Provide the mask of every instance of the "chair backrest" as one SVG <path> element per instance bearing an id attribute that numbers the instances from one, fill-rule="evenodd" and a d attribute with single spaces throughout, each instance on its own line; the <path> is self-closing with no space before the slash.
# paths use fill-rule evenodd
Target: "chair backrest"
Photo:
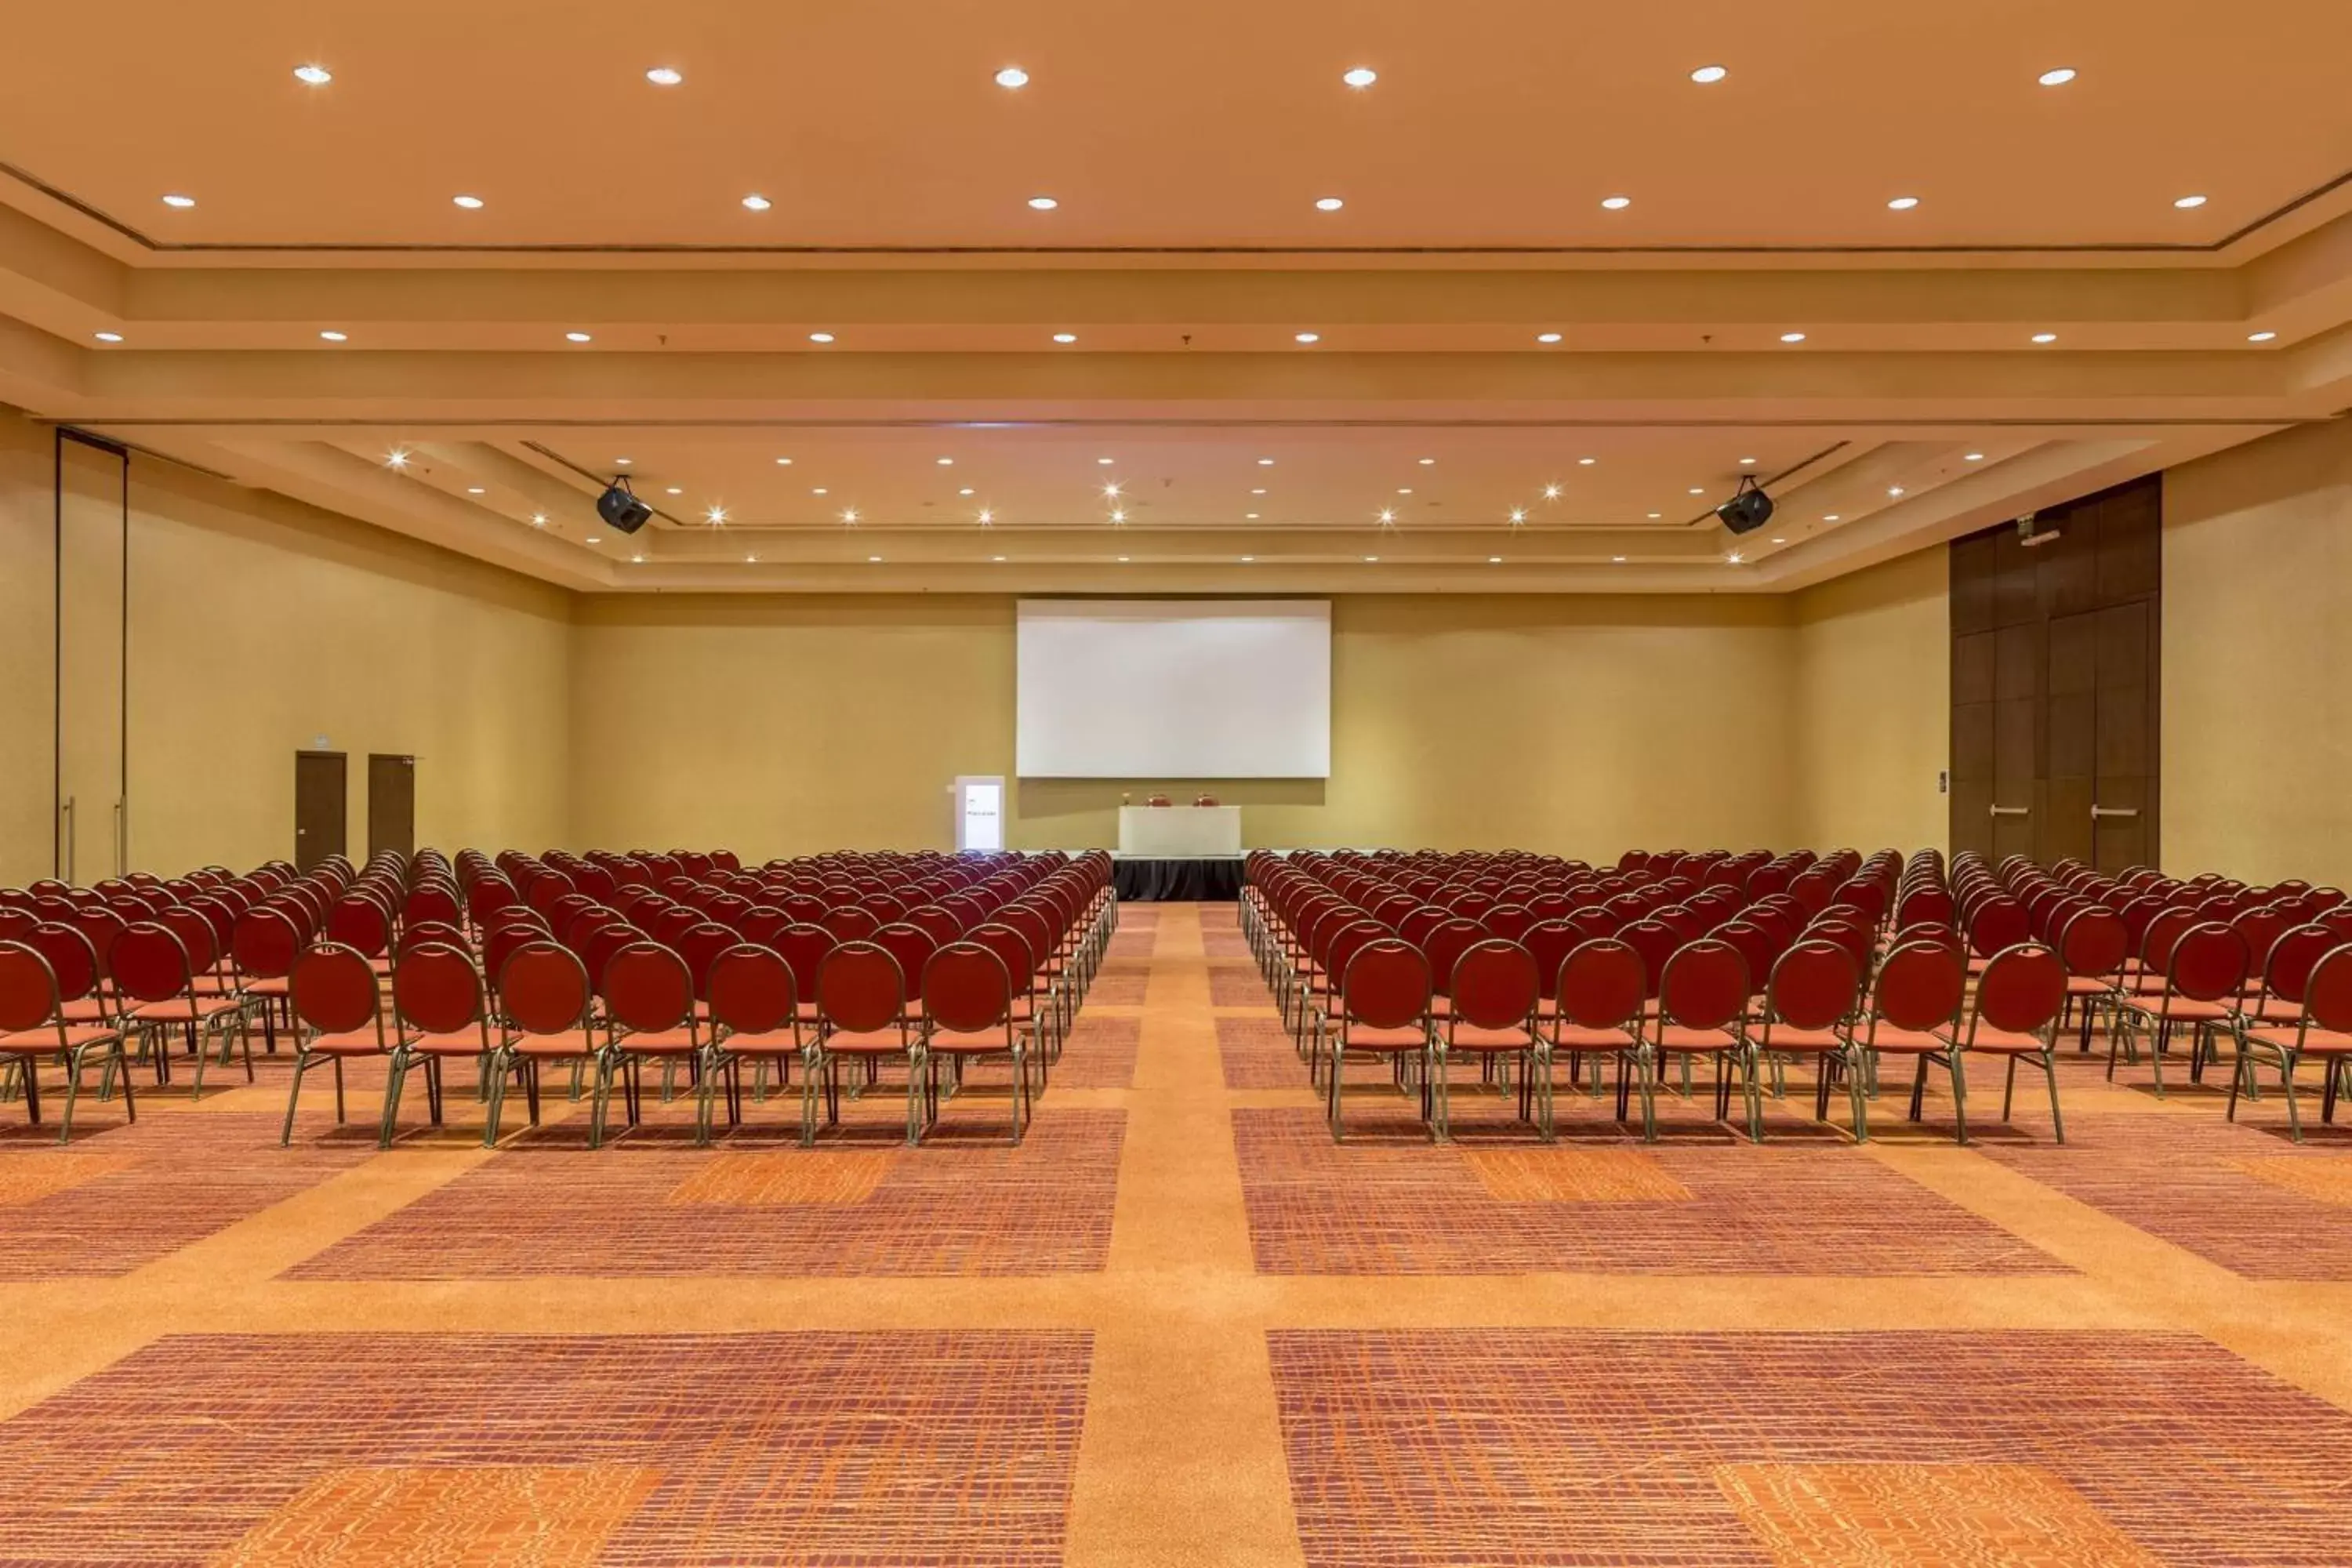
<path id="1" fill-rule="evenodd" d="M 26 943 L 38 952 L 50 969 L 60 1002 L 70 1003 L 89 998 L 100 989 L 102 976 L 94 950 L 87 936 L 78 929 L 60 921 L 40 921 L 25 938 Z"/>
<path id="2" fill-rule="evenodd" d="M 884 1029 L 903 1021 L 907 993 L 903 972 L 887 950 L 869 942 L 856 941 L 840 943 L 830 951 L 819 964 L 814 992 L 821 1016 L 836 1029 L 865 1034 Z"/>
<path id="3" fill-rule="evenodd" d="M 841 943 L 868 941 L 883 923 L 868 910 L 854 905 L 845 905 L 827 910 L 818 922 Z"/>
<path id="4" fill-rule="evenodd" d="M 951 910 L 938 904 L 927 904 L 909 910 L 904 918 L 906 922 L 924 931 L 938 947 L 965 939 L 967 928 L 962 919 Z"/>
<path id="5" fill-rule="evenodd" d="M 1542 988 L 1536 957 L 1524 945 L 1500 938 L 1490 938 L 1470 946 L 1455 960 L 1450 994 L 1453 1016 L 1475 1027 L 1492 1030 L 1515 1029 L 1528 1025 L 1537 1008 Z"/>
<path id="6" fill-rule="evenodd" d="M 2015 1034 L 2042 1036 L 2053 1026 L 2066 1001 L 2068 974 L 2065 964 L 2054 951 L 2037 942 L 2011 946 L 1995 954 L 1979 975 L 1975 994 L 1976 1022 Z"/>
<path id="7" fill-rule="evenodd" d="M 712 961 L 707 983 L 707 998 L 713 1022 L 740 1035 L 764 1035 L 787 1026 L 795 1015 L 798 994 L 792 968 L 779 953 L 764 946 L 745 943 L 728 948 Z"/>
<path id="8" fill-rule="evenodd" d="M 1703 938 L 1682 945 L 1667 961 L 1661 977 L 1658 999 L 1662 1016 L 1685 1027 L 1704 1029 L 1728 1027 L 1742 1017 L 1750 994 L 1745 962 L 1735 946 L 1712 938 Z"/>
<path id="9" fill-rule="evenodd" d="M 2309 1024 L 2336 1033 L 2352 1032 L 2352 945 L 2338 945 L 2319 959 L 2311 973 L 2305 998 L 2305 1007 Z"/>
<path id="10" fill-rule="evenodd" d="M 379 982 L 366 954 L 352 945 L 330 941 L 305 950 L 297 959 L 289 975 L 290 1002 L 297 1017 L 321 1035 L 347 1035 L 373 1029 L 379 1049 L 384 1045 Z"/>
<path id="11" fill-rule="evenodd" d="M 1642 1014 L 1651 991 L 1643 959 L 1635 946 L 1617 938 L 1601 936 L 1579 943 L 1567 956 L 1557 983 L 1558 1007 L 1564 1021 L 1591 1030 L 1623 1027 Z"/>
<path id="12" fill-rule="evenodd" d="M 1616 933 L 1619 940 L 1633 948 L 1640 957 L 1648 995 L 1654 998 L 1662 983 L 1664 967 L 1684 942 L 1672 928 L 1652 917 L 1628 922 Z"/>
<path id="13" fill-rule="evenodd" d="M 2108 979 L 2120 973 L 2129 955 L 2129 928 L 2118 914 L 2099 905 L 2086 904 L 2066 918 L 2056 934 L 2060 957 L 2071 975 L 2089 979 Z"/>
<path id="14" fill-rule="evenodd" d="M 901 974 L 916 986 L 919 995 L 921 981 L 939 945 L 924 930 L 908 922 L 897 921 L 879 928 L 869 940 L 889 952 L 898 964 Z"/>
<path id="15" fill-rule="evenodd" d="M 964 940 L 980 943 L 997 954 L 1005 967 L 1016 995 L 1034 994 L 1040 958 L 1027 937 L 1013 926 L 1002 921 L 991 921 L 977 924 Z"/>
<path id="16" fill-rule="evenodd" d="M 353 948 L 366 957 L 383 957 L 390 942 L 390 921 L 382 905 L 367 894 L 353 892 L 337 900 L 329 911 L 324 933 L 329 941 Z"/>
<path id="17" fill-rule="evenodd" d="M 1402 940 L 1418 947 L 1423 946 L 1431 931 L 1452 917 L 1449 910 L 1434 904 L 1420 904 L 1392 923 L 1392 928 Z"/>
<path id="18" fill-rule="evenodd" d="M 248 977 L 280 978 L 288 975 L 305 939 L 290 915 L 282 909 L 263 905 L 249 909 L 237 919 L 231 942 L 237 967 Z"/>
<path id="19" fill-rule="evenodd" d="M 586 1027 L 592 992 L 586 970 L 576 954 L 551 941 L 535 940 L 523 942 L 507 956 L 498 973 L 497 989 L 502 1013 L 523 1033 L 538 1036 L 554 1036 Z"/>
<path id="20" fill-rule="evenodd" d="M 1486 912 L 1482 923 L 1488 936 L 1508 942 L 1523 942 L 1525 934 L 1538 921 L 1528 904 L 1508 902 L 1499 904 Z"/>
<path id="21" fill-rule="evenodd" d="M 2170 992 L 2194 1000 L 2210 1002 L 2234 996 L 2245 984 L 2249 968 L 2245 943 L 2236 931 L 2220 922 L 2200 922 L 2182 933 L 2173 947 L 2167 973 Z"/>
<path id="22" fill-rule="evenodd" d="M 1368 916 L 1349 911 L 1349 917 L 1325 924 L 1317 958 L 1332 985 L 1336 988 L 1356 954 L 1374 941 L 1391 940 L 1391 934 L 1380 922 Z"/>
<path id="23" fill-rule="evenodd" d="M 696 994 L 692 976 L 685 961 L 675 950 L 655 942 L 636 941 L 614 952 L 605 964 L 601 988 L 610 1017 L 620 1026 L 633 1033 L 656 1033 L 677 1029 L 690 1017 Z"/>
<path id="24" fill-rule="evenodd" d="M 1428 960 L 1418 947 L 1402 939 L 1383 936 L 1356 950 L 1339 981 L 1342 1005 L 1347 1018 L 1377 1028 L 1402 1028 L 1426 1020 L 1432 994 Z"/>
<path id="25" fill-rule="evenodd" d="M 1565 919 L 1551 919 L 1538 921 L 1530 926 L 1521 939 L 1522 945 L 1528 948 L 1537 965 L 1540 996 L 1548 1000 L 1557 996 L 1560 973 L 1569 955 L 1580 942 L 1580 937 L 1572 924 Z"/>
<path id="26" fill-rule="evenodd" d="M 1957 1023 L 1967 986 L 1966 962 L 1960 953 L 1943 944 L 1920 942 L 1902 945 L 1889 952 L 1879 966 L 1873 994 L 1874 1017 L 1897 1028 L 1923 1031 Z"/>
<path id="27" fill-rule="evenodd" d="M 486 1032 L 487 1023 L 481 978 L 466 951 L 458 943 L 428 942 L 407 946 L 395 963 L 392 982 L 393 1001 L 398 1018 L 424 1033 L 446 1035 L 470 1029 Z"/>
<path id="28" fill-rule="evenodd" d="M 118 993 L 143 1003 L 159 1003 L 187 995 L 194 971 L 178 936 L 168 928 L 151 921 L 127 927 L 114 941 L 110 973 Z"/>
<path id="29" fill-rule="evenodd" d="M 1863 975 L 1851 952 L 1838 943 L 1819 938 L 1804 938 L 1788 949 L 1771 967 L 1766 991 L 1769 1017 L 1801 1029 L 1827 1029 L 1853 1015 L 1859 1001 Z"/>
<path id="30" fill-rule="evenodd" d="M 1969 944 L 1979 957 L 1988 958 L 2030 938 L 2031 921 L 2024 905 L 2006 898 L 1989 900 L 1976 907 L 1968 920 Z"/>
<path id="31" fill-rule="evenodd" d="M 955 942 L 934 951 L 922 973 L 921 993 L 923 1013 L 938 1028 L 952 1033 L 980 1033 L 1007 1025 L 1015 985 L 1003 960 L 990 947 L 975 942 Z"/>
<path id="32" fill-rule="evenodd" d="M 26 1033 L 58 1021 L 61 1007 L 56 978 L 43 954 L 27 942 L 0 941 L 0 1033 Z"/>

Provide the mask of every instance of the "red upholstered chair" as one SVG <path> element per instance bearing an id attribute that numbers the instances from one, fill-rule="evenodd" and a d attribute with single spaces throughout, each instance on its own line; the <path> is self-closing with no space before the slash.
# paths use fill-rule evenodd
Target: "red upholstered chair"
<path id="1" fill-rule="evenodd" d="M 1401 1082 L 1408 1081 L 1408 1065 L 1417 1060 L 1423 1121 L 1432 1121 L 1432 1065 L 1435 1046 L 1431 1009 L 1432 991 L 1428 963 L 1421 950 L 1400 939 L 1383 936 L 1359 948 L 1349 960 L 1339 982 L 1336 1017 L 1328 1034 L 1331 1051 L 1328 1089 L 1328 1118 L 1335 1142 L 1344 1140 L 1342 1104 L 1348 1052 L 1390 1058 Z M 1433 1138 L 1439 1132 L 1433 1120 Z"/>
<path id="2" fill-rule="evenodd" d="M 1845 1073 L 1859 1127 L 1864 1079 L 1853 1058 L 1852 1023 L 1861 999 L 1862 973 L 1852 954 L 1837 942 L 1806 937 L 1780 956 L 1769 972 L 1756 1045 L 1761 1058 L 1811 1058 L 1816 1075 L 1816 1120 L 1827 1121 L 1830 1091 L 1840 1070 Z"/>
<path id="3" fill-rule="evenodd" d="M 2230 926 L 2217 922 L 2195 922 L 2172 938 L 2163 964 L 2161 985 L 2152 992 L 2143 989 L 2123 998 L 2117 1008 L 2118 1027 L 2111 1031 L 2107 1075 L 2111 1080 L 2119 1053 L 2127 1051 L 2136 1061 L 2140 1039 L 2147 1041 L 2156 1094 L 2163 1098 L 2162 1061 L 2175 1030 L 2185 1026 L 2191 1031 L 2191 1080 L 2200 1077 L 2204 1059 L 2217 1032 L 2229 1026 L 2242 999 L 2249 970 L 2245 942 Z M 2149 947 L 2155 950 L 2164 916 L 2150 927 Z"/>
<path id="4" fill-rule="evenodd" d="M 1490 938 L 1471 945 L 1454 961 L 1450 1006 L 1440 1024 L 1433 1063 L 1435 1079 L 1434 1105 L 1437 1133 L 1441 1141 L 1450 1136 L 1448 1060 L 1457 1054 L 1480 1059 L 1483 1078 L 1491 1078 L 1491 1063 L 1500 1057 L 1516 1058 L 1519 1068 L 1519 1109 L 1522 1119 L 1535 1121 L 1544 1141 L 1552 1141 L 1549 1049 L 1535 1026 L 1542 989 L 1536 960 L 1528 949 L 1514 942 Z"/>
<path id="5" fill-rule="evenodd" d="M 1961 1055 L 1991 1055 L 2006 1058 L 2002 1121 L 2010 1121 L 2017 1067 L 2021 1059 L 2032 1059 L 2045 1071 L 2057 1142 L 2064 1142 L 2054 1062 L 2054 1040 L 2068 995 L 2068 973 L 2060 954 L 2043 944 L 2026 942 L 2000 951 L 1987 963 L 1978 980 L 1966 1029 L 1956 1040 Z M 1965 1106 L 1956 1088 L 1955 1110 L 1958 1142 L 1968 1142 Z"/>
<path id="6" fill-rule="evenodd" d="M 311 947 L 298 956 L 289 977 L 292 1005 L 297 1023 L 297 1039 L 291 1086 L 281 1136 L 281 1146 L 289 1143 L 302 1082 L 308 1071 L 325 1061 L 333 1068 L 338 1125 L 346 1121 L 344 1060 L 359 1057 L 389 1057 L 397 1038 L 396 1030 L 388 1035 L 382 1012 L 380 982 L 367 954 L 347 944 L 330 941 Z M 389 1147 L 390 1127 L 387 1120 L 380 1131 L 379 1147 Z"/>
<path id="7" fill-rule="evenodd" d="M 531 1126 L 539 1123 L 541 1065 L 550 1060 L 583 1063 L 594 1073 L 589 1147 L 602 1146 L 613 1072 L 611 1047 L 597 1037 L 592 1023 L 593 993 L 585 969 L 577 956 L 553 942 L 533 941 L 514 949 L 498 973 L 497 993 L 504 1025 L 490 1093 L 486 1144 L 495 1145 L 501 1121 L 508 1074 L 520 1072 Z"/>
<path id="8" fill-rule="evenodd" d="M 105 1077 L 121 1076 L 127 1118 L 136 1119 L 121 1026 L 108 1022 L 69 1022 L 68 1005 L 76 992 L 86 995 L 98 985 L 96 959 L 85 937 L 68 926 L 37 925 L 26 934 L 47 933 L 44 942 L 0 941 L 0 1060 L 14 1064 L 18 1071 L 30 1124 L 40 1125 L 38 1068 L 46 1060 L 59 1060 L 67 1069 L 67 1097 L 58 1142 L 68 1142 L 85 1063 L 95 1058 L 102 1063 Z M 50 961 L 52 952 L 59 959 L 64 973 Z"/>
<path id="9" fill-rule="evenodd" d="M 2063 918 L 2055 933 L 2055 945 L 2068 973 L 2068 1005 L 2078 1016 L 2080 1050 L 2088 1051 L 2095 1016 L 2100 1008 L 2113 1009 L 2121 994 L 2131 945 L 2127 925 L 2116 912 L 2095 904 L 2084 904 Z"/>
<path id="10" fill-rule="evenodd" d="M 656 942 L 640 940 L 614 953 L 605 967 L 603 987 L 612 1064 L 621 1079 L 628 1120 L 634 1126 L 642 1112 L 642 1066 L 647 1060 L 660 1061 L 667 1071 L 673 1063 L 687 1063 L 701 1089 L 698 1105 L 697 1142 L 708 1143 L 711 1079 L 705 1067 L 705 1043 L 695 1016 L 695 991 L 691 971 L 677 951 Z"/>
<path id="11" fill-rule="evenodd" d="M 160 923 L 145 922 L 126 929 L 114 942 L 111 963 L 113 983 L 122 1007 L 122 1023 L 139 1037 L 142 1049 L 151 1051 L 160 1081 L 169 1082 L 171 1051 L 164 1035 L 181 1033 L 197 1056 L 192 1098 L 200 1098 L 205 1070 L 216 1042 L 224 1062 L 235 1046 L 242 1045 L 247 1081 L 254 1081 L 248 1012 L 241 998 L 198 994 L 195 967 L 177 934 Z"/>
<path id="12" fill-rule="evenodd" d="M 2263 1001 L 2250 1013 L 2242 1012 L 2234 1025 L 2237 1047 L 2228 1114 L 2233 1121 L 2242 1088 L 2252 1089 L 2256 1060 L 2265 1058 L 2277 1062 L 2288 1108 L 2291 1138 L 2303 1142 L 2294 1069 L 2305 1058 L 2319 1060 L 2324 1067 L 2322 1121 L 2331 1122 L 2347 1058 L 2352 1060 L 2352 947 L 2326 927 L 2313 923 L 2286 932 L 2273 944 Z"/>
<path id="13" fill-rule="evenodd" d="M 797 984 L 792 966 L 773 949 L 746 942 L 727 949 L 712 962 L 706 984 L 711 1032 L 710 1079 L 722 1081 L 729 1100 L 730 1127 L 740 1124 L 742 1114 L 740 1064 L 752 1060 L 763 1095 L 767 1067 L 775 1066 L 781 1081 L 789 1085 L 791 1064 L 795 1058 L 806 1060 L 814 1028 L 804 1028 Z M 817 1076 L 813 1067 L 803 1079 L 802 1141 L 804 1146 L 814 1141 Z"/>
<path id="14" fill-rule="evenodd" d="M 820 963 L 814 986 L 821 1030 L 811 1057 L 811 1071 L 822 1076 L 829 1126 L 839 1121 L 839 1070 L 844 1059 L 854 1059 L 877 1066 L 887 1059 L 904 1063 L 908 1070 L 906 1140 L 909 1146 L 919 1142 L 924 1045 L 907 1006 L 908 993 L 902 971 L 887 949 L 867 942 L 848 942 L 835 947 Z"/>
<path id="15" fill-rule="evenodd" d="M 480 1097 L 488 1100 L 495 1058 L 484 984 L 463 943 L 448 941 L 405 942 L 394 963 L 391 994 L 400 1036 L 388 1073 L 383 1117 L 386 1135 L 396 1130 L 398 1110 L 407 1073 L 420 1062 L 425 1068 L 430 1121 L 442 1125 L 445 1103 L 442 1062 L 448 1058 L 474 1058 Z"/>
<path id="16" fill-rule="evenodd" d="M 926 1124 L 938 1119 L 938 1074 L 942 1058 L 951 1062 L 956 1082 L 961 1083 L 966 1061 L 992 1056 L 1005 1057 L 1013 1070 L 1011 1123 L 1012 1142 L 1019 1145 L 1030 1104 L 1029 1055 L 1034 1031 L 1024 1030 L 1014 1016 L 1014 982 L 1004 963 L 991 948 L 977 942 L 954 942 L 934 952 L 924 968 L 921 991 L 921 1027 L 925 1064 Z"/>
<path id="17" fill-rule="evenodd" d="M 1960 952 L 1939 943 L 1905 943 L 1890 952 L 1878 968 L 1857 1054 L 1872 1059 L 1886 1055 L 1909 1055 L 1917 1060 L 1908 1115 L 1916 1122 L 1921 1116 L 1928 1063 L 1944 1062 L 1951 1072 L 1956 1104 L 1964 1093 L 1963 1071 L 1951 1047 L 1951 1032 L 1958 1021 L 1967 989 L 1966 960 Z M 1857 1101 L 1856 1141 L 1867 1142 L 1866 1101 Z"/>
<path id="18" fill-rule="evenodd" d="M 1570 1062 L 1570 1084 L 1576 1083 L 1584 1056 L 1595 1058 L 1593 1092 L 1601 1092 L 1601 1058 L 1614 1058 L 1618 1069 L 1618 1118 L 1622 1121 L 1627 1112 L 1635 1051 L 1643 1028 L 1651 991 L 1646 968 L 1638 949 L 1616 937 L 1598 937 L 1577 942 L 1565 958 L 1555 984 L 1556 1003 L 1546 1040 L 1554 1061 L 1566 1053 Z"/>
<path id="19" fill-rule="evenodd" d="M 1684 944 L 1666 961 L 1659 982 L 1656 1019 L 1638 1056 L 1645 1141 L 1656 1141 L 1654 1093 L 1658 1069 L 1667 1058 L 1707 1058 L 1715 1065 L 1717 1120 L 1728 1120 L 1733 1069 L 1741 1073 L 1751 1140 L 1761 1142 L 1760 1110 L 1754 1059 L 1746 1031 L 1749 981 L 1738 950 L 1725 942 L 1706 938 Z"/>
<path id="20" fill-rule="evenodd" d="M 1352 909 L 1339 908 L 1319 925 L 1314 972 L 1320 981 L 1308 1004 L 1307 1034 L 1311 1082 L 1318 1082 L 1327 1048 L 1342 1009 L 1339 983 L 1358 953 L 1370 943 L 1391 939 L 1378 922 Z"/>

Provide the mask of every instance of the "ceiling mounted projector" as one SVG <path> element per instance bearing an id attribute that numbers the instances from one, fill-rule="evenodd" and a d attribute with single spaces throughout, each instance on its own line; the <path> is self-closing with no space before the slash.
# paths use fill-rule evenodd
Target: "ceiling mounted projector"
<path id="1" fill-rule="evenodd" d="M 1774 515 L 1774 503 L 1752 477 L 1742 476 L 1734 497 L 1715 508 L 1715 513 L 1728 531 L 1735 535 L 1746 534 L 1761 527 Z"/>
<path id="2" fill-rule="evenodd" d="M 597 508 L 600 516 L 606 524 L 625 533 L 634 534 L 654 515 L 653 509 L 635 497 L 626 476 L 618 476 L 598 498 Z"/>

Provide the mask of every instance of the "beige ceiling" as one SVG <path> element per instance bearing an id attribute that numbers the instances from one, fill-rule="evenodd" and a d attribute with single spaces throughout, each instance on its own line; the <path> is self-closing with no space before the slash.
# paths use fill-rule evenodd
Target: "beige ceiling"
<path id="1" fill-rule="evenodd" d="M 250 1 L 42 10 L 10 17 L 11 90 L 0 102 L 0 401 L 586 591 L 1073 588 L 1781 591 L 2352 405 L 2352 100 L 2337 85 L 2352 16 L 2343 4 L 1985 0 L 1960 12 L 1843 0 L 1600 8 L 1497 1 L 1159 7 L 878 0 L 844 6 L 412 4 L 389 13 Z M 631 540 L 597 528 L 591 503 L 621 458 L 664 519 Z M 1780 501 L 1771 527 L 1735 542 L 1706 513 L 1749 471 Z M 335 71 L 323 89 L 291 77 L 308 60 Z"/>

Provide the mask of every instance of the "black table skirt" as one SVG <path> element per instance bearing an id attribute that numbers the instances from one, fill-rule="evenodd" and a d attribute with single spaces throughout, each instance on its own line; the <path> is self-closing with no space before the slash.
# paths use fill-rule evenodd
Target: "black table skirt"
<path id="1" fill-rule="evenodd" d="M 1237 858 L 1195 859 L 1120 858 L 1114 859 L 1113 886 L 1122 901 L 1236 901 L 1244 883 L 1244 861 Z"/>

